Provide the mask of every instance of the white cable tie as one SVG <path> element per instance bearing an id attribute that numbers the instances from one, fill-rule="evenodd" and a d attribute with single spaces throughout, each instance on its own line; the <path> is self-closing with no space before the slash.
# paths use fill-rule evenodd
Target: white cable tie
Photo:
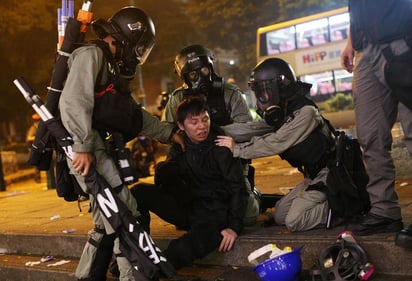
<path id="1" fill-rule="evenodd" d="M 53 88 L 49 86 L 48 85 L 47 90 L 52 90 L 52 91 L 61 93 L 63 91 L 60 89 Z"/>
<path id="2" fill-rule="evenodd" d="M 65 52 L 60 50 L 58 50 L 59 55 L 60 55 L 68 57 L 70 56 L 70 53 Z"/>

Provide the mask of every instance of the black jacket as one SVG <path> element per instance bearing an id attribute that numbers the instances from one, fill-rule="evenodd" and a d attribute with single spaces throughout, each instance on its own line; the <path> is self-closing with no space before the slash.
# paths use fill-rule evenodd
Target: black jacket
<path id="1" fill-rule="evenodd" d="M 353 49 L 358 50 L 363 49 L 367 43 L 378 44 L 386 43 L 409 36 L 410 37 L 412 33 L 412 2 L 409 0 L 349 0 L 350 24 Z"/>
<path id="2" fill-rule="evenodd" d="M 226 227 L 233 229 L 238 235 L 242 228 L 242 221 L 246 208 L 248 196 L 247 188 L 244 181 L 243 169 L 239 158 L 233 158 L 233 155 L 228 148 L 215 145 L 214 140 L 218 134 L 217 130 L 212 129 L 208 139 L 199 144 L 192 143 L 189 139 L 185 138 L 186 147 L 186 151 L 182 153 L 180 147 L 176 145 L 172 147 L 169 161 L 174 161 L 178 164 L 180 176 L 184 178 L 190 189 L 192 200 L 193 219 L 197 219 L 214 220 L 221 219 L 226 221 Z"/>

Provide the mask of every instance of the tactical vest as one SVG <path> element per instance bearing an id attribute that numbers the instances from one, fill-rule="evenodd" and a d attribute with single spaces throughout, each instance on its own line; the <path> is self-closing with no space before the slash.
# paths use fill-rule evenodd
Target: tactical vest
<path id="1" fill-rule="evenodd" d="M 412 2 L 408 0 L 350 0 L 349 3 L 351 37 L 354 50 L 362 50 L 367 44 L 367 43 L 378 44 L 386 43 L 412 35 Z"/>
<path id="2" fill-rule="evenodd" d="M 304 175 L 310 178 L 315 178 L 319 171 L 325 167 L 326 167 L 327 162 L 331 157 L 331 150 L 334 143 L 332 136 L 326 136 L 322 131 L 322 123 L 318 128 L 313 131 L 305 140 L 278 155 L 283 159 L 289 162 L 291 166 L 298 168 Z M 287 109 L 287 116 L 293 119 L 293 112 L 306 105 L 316 106 L 312 101 L 302 96 L 295 100 L 289 102 Z"/>
<path id="3" fill-rule="evenodd" d="M 220 126 L 224 126 L 233 123 L 233 121 L 231 117 L 231 112 L 226 106 L 225 99 L 224 97 L 225 91 L 224 87 L 216 89 L 215 89 L 208 95 L 207 100 L 208 105 L 209 105 L 211 117 L 212 122 L 217 125 Z"/>
<path id="4" fill-rule="evenodd" d="M 107 83 L 101 84 L 102 76 L 102 72 L 106 69 L 103 67 L 100 71 L 96 80 L 95 95 L 95 102 L 93 114 L 92 125 L 95 129 L 102 133 L 108 132 L 110 133 L 117 132 L 122 134 L 126 142 L 138 136 L 142 128 L 143 122 L 141 105 L 137 104 L 131 95 L 131 91 L 129 85 L 129 81 L 120 77 L 119 72 L 113 59 L 113 57 L 106 43 L 101 41 L 96 41 L 95 44 L 102 49 L 106 63 L 106 67 L 108 74 Z"/>
<path id="5" fill-rule="evenodd" d="M 227 108 L 225 100 L 225 87 L 220 88 L 214 88 L 208 95 L 206 101 L 209 107 L 210 118 L 212 123 L 218 126 L 224 126 L 233 123 L 231 116 L 231 110 Z M 192 95 L 189 90 L 181 89 L 184 91 L 183 96 L 185 99 Z"/>

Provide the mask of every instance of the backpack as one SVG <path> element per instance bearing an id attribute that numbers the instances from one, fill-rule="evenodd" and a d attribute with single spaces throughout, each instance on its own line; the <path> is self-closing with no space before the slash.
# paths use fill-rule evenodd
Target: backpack
<path id="1" fill-rule="evenodd" d="M 52 168 L 51 164 L 53 160 L 53 150 L 56 151 L 56 191 L 58 196 L 63 198 L 67 201 L 76 201 L 82 196 L 89 197 L 81 189 L 73 175 L 69 174 L 69 168 L 67 165 L 65 151 L 57 144 L 57 140 L 52 136 L 45 124 L 46 121 L 41 120 L 37 129 L 35 139 L 32 145 L 29 157 L 28 164 L 36 167 L 40 170 L 48 170 Z M 46 97 L 45 107 L 54 117 L 56 125 L 62 125 L 58 115 L 58 106 L 59 100 L 68 72 L 67 61 L 70 54 L 77 48 L 83 45 L 87 25 L 90 24 L 92 14 L 89 7 L 84 6 L 76 19 L 72 17 L 68 17 L 67 23 L 64 34 L 64 40 L 60 41 L 58 45 L 60 46 Z"/>
<path id="2" fill-rule="evenodd" d="M 67 202 L 79 200 L 81 196 L 88 197 L 88 194 L 83 191 L 68 167 L 64 150 L 58 145 L 58 141 L 51 135 L 43 121 L 41 121 L 37 130 L 35 139 L 32 146 L 28 163 L 36 167 L 40 170 L 50 170 L 53 157 L 53 150 L 56 150 L 56 191 L 58 196 L 64 198 Z M 58 104 L 63 87 L 68 74 L 68 70 L 67 61 L 70 54 L 76 49 L 84 45 L 84 31 L 80 21 L 69 17 L 65 31 L 65 37 L 56 60 L 52 77 L 46 98 L 46 108 L 55 118 L 56 123 L 59 123 L 61 128 L 64 128 L 59 118 Z M 142 119 L 140 106 L 133 102 L 130 93 L 114 95 L 109 94 L 96 86 L 95 92 L 100 92 L 100 95 L 96 102 L 96 107 L 103 108 L 100 115 L 94 114 L 94 124 L 104 124 L 104 129 L 112 128 L 113 123 L 120 124 L 128 130 L 131 126 L 131 122 L 136 130 L 126 136 L 128 140 L 136 135 L 141 128 Z M 127 168 L 125 164 L 129 154 L 123 143 L 123 147 L 117 147 L 112 151 L 115 151 L 114 159 L 124 182 L 128 183 L 136 181 L 135 173 L 130 173 L 129 165 Z M 114 104 L 118 105 L 120 102 L 120 108 L 124 108 L 123 113 L 128 114 L 127 118 L 118 117 L 117 112 L 108 109 L 112 109 Z M 107 52 L 102 44 L 95 43 L 103 52 L 107 61 L 108 59 Z M 97 78 L 96 85 L 98 85 L 100 80 L 102 71 L 100 71 Z M 109 85 L 99 85 L 105 89 Z M 109 119 L 109 124 L 103 123 Z M 114 135 L 113 130 L 110 130 L 111 135 Z M 117 82 L 112 80 L 111 82 L 116 84 Z M 126 118 L 129 122 L 123 122 Z M 95 128 L 101 132 L 100 128 Z M 105 135 L 103 139 L 107 139 Z"/>
<path id="3" fill-rule="evenodd" d="M 346 134 L 344 131 L 335 130 L 328 121 L 328 125 L 332 132 L 335 138 L 335 143 L 332 149 L 333 155 L 327 165 L 329 169 L 326 182 L 327 184 L 327 198 L 330 210 L 330 215 L 339 217 L 345 220 L 367 213 L 370 208 L 369 194 L 366 190 L 366 186 L 369 180 L 363 161 L 363 157 L 359 142 Z M 327 228 L 330 228 L 331 218 L 329 215 Z"/>

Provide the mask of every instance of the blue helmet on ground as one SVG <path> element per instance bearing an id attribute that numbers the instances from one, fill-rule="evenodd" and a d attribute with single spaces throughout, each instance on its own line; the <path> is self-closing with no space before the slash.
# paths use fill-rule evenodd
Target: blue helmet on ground
<path id="1" fill-rule="evenodd" d="M 266 260 L 260 263 L 254 267 L 254 270 L 258 275 L 262 281 L 298 281 L 300 273 L 302 269 L 302 262 L 300 252 L 303 247 L 299 247 L 289 252 L 285 253 Z"/>

